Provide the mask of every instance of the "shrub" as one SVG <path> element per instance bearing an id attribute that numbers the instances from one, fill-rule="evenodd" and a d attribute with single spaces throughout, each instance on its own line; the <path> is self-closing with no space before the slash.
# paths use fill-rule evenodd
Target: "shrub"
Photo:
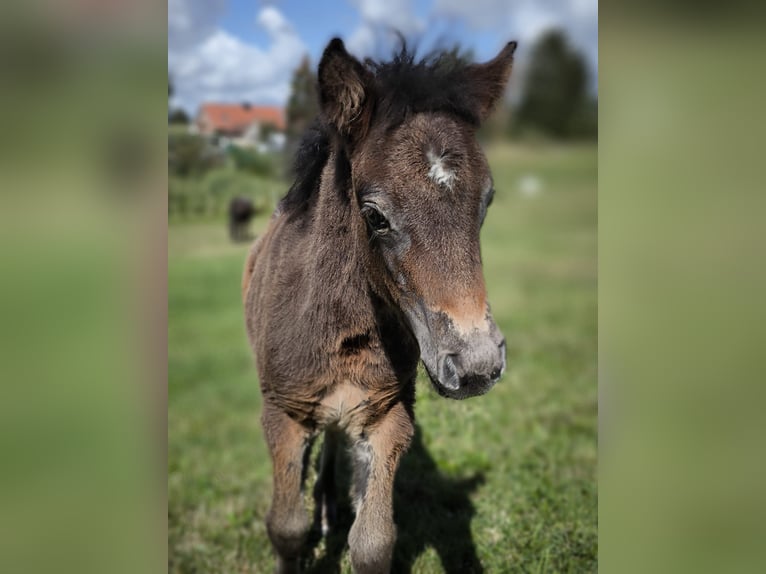
<path id="1" fill-rule="evenodd" d="M 283 193 L 281 184 L 272 180 L 258 178 L 246 173 L 224 168 L 211 170 L 203 178 L 191 178 L 171 177 L 169 181 L 168 198 L 168 213 L 171 218 L 225 217 L 232 198 L 238 196 L 251 198 L 258 213 L 270 209 L 272 201 Z"/>
<path id="2" fill-rule="evenodd" d="M 171 177 L 169 181 L 168 200 L 168 204 L 169 216 L 194 217 L 200 217 L 208 214 L 211 206 L 204 186 L 200 180 L 187 179 L 176 177 Z"/>
<path id="3" fill-rule="evenodd" d="M 231 146 L 228 150 L 229 155 L 232 159 L 237 169 L 248 173 L 265 177 L 270 177 L 276 174 L 276 163 L 271 155 L 259 153 L 255 150 Z"/>
<path id="4" fill-rule="evenodd" d="M 168 136 L 168 167 L 170 175 L 182 177 L 187 177 L 200 175 L 213 168 L 223 164 L 223 156 L 218 150 L 209 144 L 205 138 L 194 134 L 171 132 Z"/>

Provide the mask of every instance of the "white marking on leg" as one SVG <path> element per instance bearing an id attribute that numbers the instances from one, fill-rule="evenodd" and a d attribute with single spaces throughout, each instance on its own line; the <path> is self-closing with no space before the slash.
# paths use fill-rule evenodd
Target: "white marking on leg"
<path id="1" fill-rule="evenodd" d="M 353 463 L 354 467 L 353 504 L 355 512 L 358 512 L 366 493 L 369 476 L 372 467 L 373 453 L 371 445 L 366 439 L 363 438 L 356 441 L 352 448 Z"/>

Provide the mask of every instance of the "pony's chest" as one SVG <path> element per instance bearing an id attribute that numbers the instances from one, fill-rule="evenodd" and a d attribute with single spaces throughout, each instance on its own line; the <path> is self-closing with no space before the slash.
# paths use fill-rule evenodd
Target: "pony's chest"
<path id="1" fill-rule="evenodd" d="M 333 425 L 343 429 L 351 436 L 358 434 L 372 421 L 377 419 L 386 412 L 396 402 L 400 399 L 401 384 L 394 381 L 369 389 L 361 387 L 349 381 L 342 381 L 335 385 L 332 391 L 321 400 L 315 412 L 316 419 L 320 426 L 324 427 Z"/>
<path id="2" fill-rule="evenodd" d="M 335 425 L 341 428 L 351 430 L 355 427 L 363 425 L 366 411 L 369 403 L 369 392 L 349 382 L 341 382 L 326 396 L 320 401 L 316 413 L 318 421 L 322 426 Z"/>

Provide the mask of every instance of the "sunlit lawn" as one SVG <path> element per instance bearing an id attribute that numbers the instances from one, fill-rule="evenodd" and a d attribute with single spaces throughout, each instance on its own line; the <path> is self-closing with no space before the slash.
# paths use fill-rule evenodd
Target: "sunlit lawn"
<path id="1" fill-rule="evenodd" d="M 596 572 L 597 566 L 596 414 L 597 286 L 596 236 L 597 155 L 595 146 L 522 148 L 502 144 L 488 150 L 497 192 L 482 233 L 484 268 L 494 315 L 508 341 L 509 367 L 504 379 L 486 396 L 461 402 L 439 398 L 424 379 L 419 380 L 416 410 L 418 432 L 396 480 L 395 516 L 399 529 L 393 572 L 546 572 Z M 239 281 L 247 246 L 228 242 L 225 221 L 171 225 L 169 233 L 169 476 L 169 570 L 175 572 L 270 572 L 274 564 L 263 521 L 271 498 L 271 465 L 259 428 L 260 398 L 256 374 L 244 331 Z M 345 505 L 340 532 L 326 541 L 316 541 L 307 562 L 308 572 L 350 572 L 344 538 L 353 516 Z M 520 192 L 520 180 L 529 175 L 539 178 L 539 192 L 531 195 Z M 253 225 L 256 232 L 264 227 L 267 213 Z"/>

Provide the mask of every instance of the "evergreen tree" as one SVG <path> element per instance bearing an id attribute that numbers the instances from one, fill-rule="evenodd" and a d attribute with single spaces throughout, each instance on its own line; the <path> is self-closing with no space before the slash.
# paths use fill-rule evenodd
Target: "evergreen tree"
<path id="1" fill-rule="evenodd" d="M 516 114 L 516 121 L 520 128 L 536 128 L 553 137 L 562 138 L 585 135 L 595 135 L 597 118 L 592 112 L 594 100 L 587 95 L 587 70 L 583 57 L 569 46 L 564 33 L 560 31 L 552 31 L 543 35 L 533 47 L 528 71 L 525 78 L 521 101 Z"/>
<path id="2" fill-rule="evenodd" d="M 190 119 L 188 115 L 183 108 L 175 108 L 170 111 L 168 120 L 170 124 L 181 125 L 187 125 L 190 123 Z"/>
<path id="3" fill-rule="evenodd" d="M 316 88 L 317 82 L 317 77 L 311 66 L 309 58 L 305 56 L 293 76 L 291 87 L 291 94 L 287 106 L 286 114 L 287 126 L 286 132 L 287 138 L 287 149 L 291 158 L 299 143 L 303 133 L 309 126 L 319 112 L 318 96 Z"/>

